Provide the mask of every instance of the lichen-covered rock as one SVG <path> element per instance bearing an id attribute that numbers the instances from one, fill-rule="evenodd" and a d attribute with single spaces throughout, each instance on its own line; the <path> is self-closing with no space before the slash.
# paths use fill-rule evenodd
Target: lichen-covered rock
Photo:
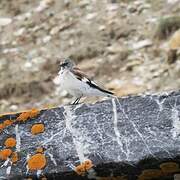
<path id="1" fill-rule="evenodd" d="M 180 49 L 180 28 L 179 30 L 175 32 L 172 36 L 169 41 L 169 47 L 168 56 L 167 60 L 169 64 L 170 62 L 170 64 L 175 62 L 177 59 L 177 50 Z"/>
<path id="2" fill-rule="evenodd" d="M 9 179 L 42 178 L 63 180 L 90 179 L 134 179 L 146 179 L 146 177 L 157 179 L 172 179 L 173 175 L 180 173 L 180 121 L 179 117 L 180 111 L 180 92 L 175 92 L 171 93 L 166 93 L 159 95 L 145 95 L 111 99 L 93 104 L 81 104 L 74 106 L 67 105 L 52 109 L 41 110 L 37 115 L 24 121 L 17 120 L 21 113 L 0 116 L 0 122 L 2 125 L 5 120 L 9 119 L 13 120 L 13 124 L 3 128 L 0 135 L 0 147 L 1 153 L 5 148 L 4 141 L 9 137 L 15 137 L 16 141 L 16 147 L 11 148 L 5 158 L 1 158 L 0 163 L 0 178 Z M 31 134 L 31 125 L 43 123 L 45 127 L 44 132 L 36 135 Z M 14 155 L 17 155 L 15 163 L 11 163 Z"/>
<path id="3" fill-rule="evenodd" d="M 173 50 L 174 49 L 175 50 L 180 49 L 180 29 L 174 33 L 171 38 L 169 42 L 169 48 Z"/>

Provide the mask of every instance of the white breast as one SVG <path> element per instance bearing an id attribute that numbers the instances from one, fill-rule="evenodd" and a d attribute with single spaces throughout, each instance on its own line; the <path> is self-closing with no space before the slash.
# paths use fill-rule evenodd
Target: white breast
<path id="1" fill-rule="evenodd" d="M 61 84 L 62 88 L 67 91 L 67 92 L 73 96 L 78 97 L 79 97 L 83 96 L 85 91 L 86 91 L 88 87 L 89 86 L 85 84 L 77 79 L 71 72 L 67 70 L 64 70 L 59 72 Z"/>
<path id="2" fill-rule="evenodd" d="M 92 88 L 85 82 L 79 80 L 68 70 L 64 70 L 59 72 L 60 80 L 62 89 L 66 90 L 69 94 L 78 98 L 84 96 L 104 96 L 104 93 L 98 90 L 99 89 Z"/>

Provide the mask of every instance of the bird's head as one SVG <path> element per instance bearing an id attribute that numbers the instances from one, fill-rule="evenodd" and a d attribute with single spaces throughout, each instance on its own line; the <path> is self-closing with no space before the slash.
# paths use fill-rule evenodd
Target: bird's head
<path id="1" fill-rule="evenodd" d="M 63 69 L 72 69 L 75 65 L 75 63 L 69 58 L 65 58 L 62 62 L 61 64 L 60 62 L 60 67 Z"/>

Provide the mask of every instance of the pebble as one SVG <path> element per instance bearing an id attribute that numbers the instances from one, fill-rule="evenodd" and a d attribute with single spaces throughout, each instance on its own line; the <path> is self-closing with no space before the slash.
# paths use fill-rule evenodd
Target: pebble
<path id="1" fill-rule="evenodd" d="M 119 5 L 117 4 L 108 4 L 106 8 L 107 11 L 116 11 L 119 7 Z"/>
<path id="2" fill-rule="evenodd" d="M 180 30 L 179 30 L 175 32 L 170 39 L 169 44 L 169 48 L 172 49 L 180 49 Z"/>
<path id="3" fill-rule="evenodd" d="M 90 14 L 86 15 L 86 20 L 91 20 L 97 16 L 97 13 L 88 13 Z"/>
<path id="4" fill-rule="evenodd" d="M 20 50 L 17 48 L 8 48 L 6 49 L 5 49 L 1 52 L 5 53 L 3 54 L 10 53 L 18 52 Z"/>
<path id="5" fill-rule="evenodd" d="M 178 2 L 180 0 L 167 0 L 167 3 L 170 4 L 174 4 Z"/>
<path id="6" fill-rule="evenodd" d="M 41 12 L 48 7 L 48 5 L 45 0 L 41 0 L 39 3 L 39 6 L 37 8 L 36 7 L 34 11 L 37 12 Z"/>
<path id="7" fill-rule="evenodd" d="M 50 31 L 50 35 L 54 35 L 58 33 L 60 29 L 60 27 L 58 26 L 53 27 Z"/>
<path id="8" fill-rule="evenodd" d="M 10 108 L 10 110 L 15 111 L 19 110 L 18 109 L 18 106 L 16 105 L 11 105 Z"/>
<path id="9" fill-rule="evenodd" d="M 133 47 L 134 50 L 136 50 L 146 47 L 150 46 L 154 43 L 149 39 L 145 39 L 147 40 L 144 40 L 134 43 L 132 47 Z"/>
<path id="10" fill-rule="evenodd" d="M 104 31 L 106 28 L 106 26 L 104 25 L 100 25 L 98 28 L 99 31 Z"/>
<path id="11" fill-rule="evenodd" d="M 15 32 L 14 33 L 15 36 L 20 36 L 25 32 L 25 28 L 23 28 L 25 27 L 21 28 Z"/>
<path id="12" fill-rule="evenodd" d="M 32 62 L 37 65 L 37 64 L 41 64 L 46 62 L 46 59 L 39 56 L 40 57 L 36 57 L 32 59 Z"/>
<path id="13" fill-rule="evenodd" d="M 44 42 L 42 43 L 46 43 L 50 41 L 52 37 L 50 36 L 45 36 L 42 41 Z"/>
<path id="14" fill-rule="evenodd" d="M 3 17 L 5 18 L 1 17 L 0 20 L 0 26 L 5 26 L 11 23 L 12 21 L 12 19 L 10 18 Z"/>

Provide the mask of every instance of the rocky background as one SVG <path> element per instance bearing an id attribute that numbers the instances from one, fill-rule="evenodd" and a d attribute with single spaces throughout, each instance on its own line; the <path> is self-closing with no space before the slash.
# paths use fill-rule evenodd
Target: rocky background
<path id="1" fill-rule="evenodd" d="M 91 77 L 108 89 L 113 91 L 119 96 L 149 92 L 154 92 L 176 90 L 180 88 L 180 58 L 178 50 L 180 46 L 180 31 L 174 32 L 180 28 L 180 0 L 77 0 L 43 0 L 39 1 L 35 0 L 19 0 L 13 1 L 1 0 L 0 5 L 0 112 L 14 111 L 26 109 L 33 107 L 40 108 L 49 107 L 67 103 L 72 100 L 65 92 L 60 90 L 57 85 L 56 78 L 59 68 L 60 59 L 64 57 L 70 57 L 74 59 L 80 68 L 87 72 Z M 97 100 L 93 98 L 85 102 Z"/>

